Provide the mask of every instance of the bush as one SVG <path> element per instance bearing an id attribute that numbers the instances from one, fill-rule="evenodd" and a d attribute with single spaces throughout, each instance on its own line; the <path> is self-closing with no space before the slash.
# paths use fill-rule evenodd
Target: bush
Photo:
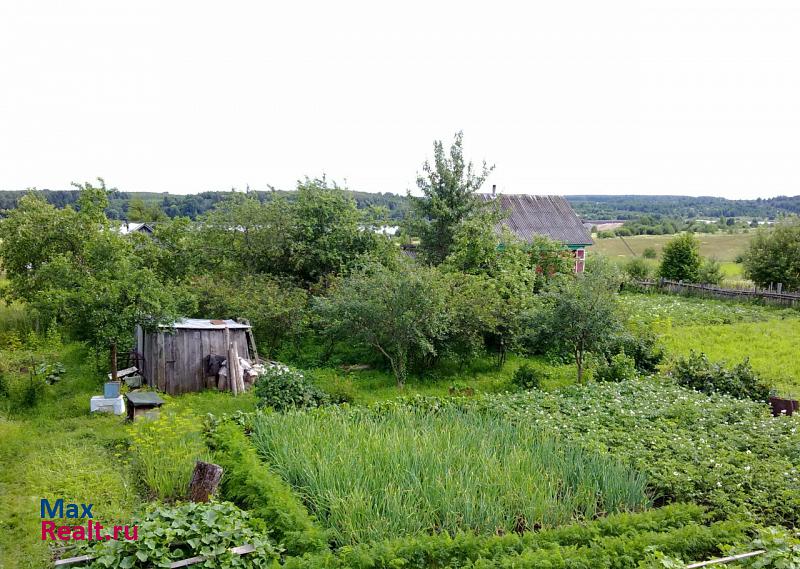
<path id="1" fill-rule="evenodd" d="M 623 352 L 628 356 L 633 359 L 636 369 L 642 373 L 655 373 L 659 364 L 664 360 L 664 351 L 656 334 L 648 329 L 645 328 L 630 332 L 625 333 L 618 337 L 616 341 L 611 344 L 613 349 L 611 353 L 606 353 L 607 358 L 615 352 Z"/>
<path id="2" fill-rule="evenodd" d="M 761 287 L 766 287 L 772 284 L 782 283 L 784 290 L 800 290 L 800 223 L 783 222 L 770 231 L 760 230 L 754 235 L 746 252 L 743 256 L 745 275 Z"/>
<path id="3" fill-rule="evenodd" d="M 645 259 L 654 259 L 657 257 L 657 253 L 654 247 L 648 247 L 643 250 L 642 255 Z"/>
<path id="4" fill-rule="evenodd" d="M 130 427 L 131 449 L 134 467 L 149 494 L 162 500 L 173 500 L 185 497 L 194 467 L 197 460 L 209 461 L 208 452 L 203 439 L 199 418 L 188 412 L 180 414 L 167 413 L 152 421 L 146 420 L 137 421 Z"/>
<path id="5" fill-rule="evenodd" d="M 533 367 L 526 363 L 519 367 L 514 373 L 512 377 L 512 383 L 518 387 L 527 390 L 540 388 L 542 382 L 547 376 L 547 372 L 543 369 L 539 367 Z"/>
<path id="6" fill-rule="evenodd" d="M 134 521 L 138 540 L 104 540 L 87 549 L 97 558 L 92 562 L 91 567 L 136 569 L 155 567 L 169 567 L 171 563 L 196 556 L 205 556 L 213 558 L 213 568 L 237 568 L 260 567 L 279 559 L 278 552 L 268 535 L 263 523 L 253 519 L 249 513 L 241 510 L 231 503 L 221 502 L 188 503 L 177 506 L 151 506 L 141 519 Z M 256 547 L 255 552 L 242 556 L 230 553 L 227 549 L 249 543 Z"/>
<path id="7" fill-rule="evenodd" d="M 594 371 L 594 379 L 599 382 L 618 382 L 632 380 L 637 378 L 635 361 L 623 351 L 614 355 L 609 359 L 601 357 L 597 366 Z"/>
<path id="8" fill-rule="evenodd" d="M 701 264 L 698 274 L 698 280 L 700 283 L 718 285 L 723 281 L 723 275 L 720 263 L 715 258 L 706 258 Z"/>
<path id="9" fill-rule="evenodd" d="M 320 550 L 327 546 L 326 534 L 315 525 L 314 521 L 289 485 L 260 461 L 255 450 L 241 428 L 231 422 L 223 422 L 213 428 L 209 434 L 209 444 L 214 451 L 214 461 L 225 469 L 221 487 L 222 496 L 232 501 L 266 523 L 277 541 L 289 555 L 301 555 L 307 552 Z"/>
<path id="10" fill-rule="evenodd" d="M 266 370 L 257 380 L 255 387 L 255 393 L 259 400 L 258 407 L 270 407 L 281 412 L 289 409 L 306 408 L 322 406 L 331 403 L 328 395 L 308 381 L 301 371 L 277 365 Z"/>
<path id="11" fill-rule="evenodd" d="M 643 258 L 634 258 L 627 263 L 625 267 L 625 272 L 628 277 L 634 280 L 646 280 L 650 278 L 651 274 L 651 267 Z"/>
<path id="12" fill-rule="evenodd" d="M 699 252 L 699 240 L 691 233 L 684 233 L 673 238 L 665 245 L 662 254 L 662 259 L 658 275 L 664 278 L 678 281 L 697 282 L 701 263 L 701 258 Z"/>
<path id="13" fill-rule="evenodd" d="M 750 399 L 758 401 L 766 401 L 769 396 L 769 387 L 761 383 L 751 367 L 747 358 L 732 368 L 726 368 L 723 363 L 711 363 L 705 354 L 692 351 L 689 356 L 678 360 L 673 367 L 672 374 L 680 385 L 691 388 L 704 393 L 724 393 L 740 399 Z"/>

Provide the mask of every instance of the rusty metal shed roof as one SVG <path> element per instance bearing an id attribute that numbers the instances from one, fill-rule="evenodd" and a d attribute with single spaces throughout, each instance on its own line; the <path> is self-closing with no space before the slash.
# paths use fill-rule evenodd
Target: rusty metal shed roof
<path id="1" fill-rule="evenodd" d="M 523 241 L 530 242 L 535 235 L 544 235 L 568 245 L 579 246 L 589 245 L 593 243 L 591 236 L 566 199 L 562 196 L 515 194 L 502 195 L 479 194 L 484 201 L 498 200 L 502 210 L 507 216 L 497 227 L 504 225 Z"/>

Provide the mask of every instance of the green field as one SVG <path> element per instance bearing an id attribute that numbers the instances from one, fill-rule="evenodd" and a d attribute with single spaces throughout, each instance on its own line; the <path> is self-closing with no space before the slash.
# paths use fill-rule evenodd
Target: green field
<path id="1" fill-rule="evenodd" d="M 672 328 L 664 334 L 664 343 L 668 353 L 675 355 L 688 353 L 692 350 L 705 353 L 713 360 L 726 360 L 733 365 L 748 357 L 753 368 L 766 383 L 785 396 L 790 395 L 794 398 L 800 397 L 800 359 L 797 352 L 800 341 L 800 318 L 780 320 L 771 320 L 764 322 L 743 322 L 710 326 L 700 325 L 678 326 Z"/>
<path id="2" fill-rule="evenodd" d="M 617 237 L 602 239 L 595 238 L 594 243 L 588 250 L 602 254 L 610 258 L 630 258 L 634 256 L 641 256 L 646 247 L 655 249 L 659 258 L 664 245 L 675 236 L 667 235 L 652 236 L 644 235 L 621 238 Z M 737 255 L 745 251 L 752 235 L 748 233 L 738 233 L 734 234 L 696 234 L 700 244 L 700 254 L 705 257 L 712 257 L 721 262 L 733 262 Z"/>
<path id="3" fill-rule="evenodd" d="M 747 357 L 755 370 L 766 383 L 786 395 L 800 396 L 800 361 L 795 353 L 800 342 L 800 310 L 796 309 L 676 295 L 631 293 L 622 295 L 622 303 L 625 311 L 632 322 L 646 325 L 661 334 L 669 361 L 693 351 L 704 352 L 713 360 L 727 360 L 732 366 Z"/>

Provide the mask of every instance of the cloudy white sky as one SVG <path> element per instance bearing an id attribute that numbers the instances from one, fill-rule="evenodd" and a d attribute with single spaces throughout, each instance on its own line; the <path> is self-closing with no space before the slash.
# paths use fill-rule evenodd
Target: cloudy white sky
<path id="1" fill-rule="evenodd" d="M 468 2 L 406 1 L 399 2 L 151 1 L 33 1 L 0 3 L 0 189 L 67 188 L 69 183 L 101 176 L 118 189 L 187 193 L 214 189 L 292 187 L 296 178 L 324 173 L 356 190 L 406 192 L 436 139 L 450 140 L 455 131 L 463 129 L 468 156 L 497 164 L 490 182 L 506 193 L 619 193 L 717 195 L 734 198 L 800 193 L 800 2 L 736 0 Z"/>

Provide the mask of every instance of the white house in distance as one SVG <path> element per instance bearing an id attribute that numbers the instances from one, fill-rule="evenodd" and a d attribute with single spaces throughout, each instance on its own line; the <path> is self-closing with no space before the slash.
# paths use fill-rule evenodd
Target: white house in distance
<path id="1" fill-rule="evenodd" d="M 498 195 L 492 194 L 480 194 L 485 201 L 497 200 L 506 217 L 497 227 L 505 226 L 522 241 L 531 242 L 535 235 L 543 235 L 562 243 L 573 252 L 575 259 L 575 272 L 580 273 L 584 271 L 586 247 L 594 244 L 591 236 L 566 199 L 561 196 L 517 194 L 502 194 Z"/>

